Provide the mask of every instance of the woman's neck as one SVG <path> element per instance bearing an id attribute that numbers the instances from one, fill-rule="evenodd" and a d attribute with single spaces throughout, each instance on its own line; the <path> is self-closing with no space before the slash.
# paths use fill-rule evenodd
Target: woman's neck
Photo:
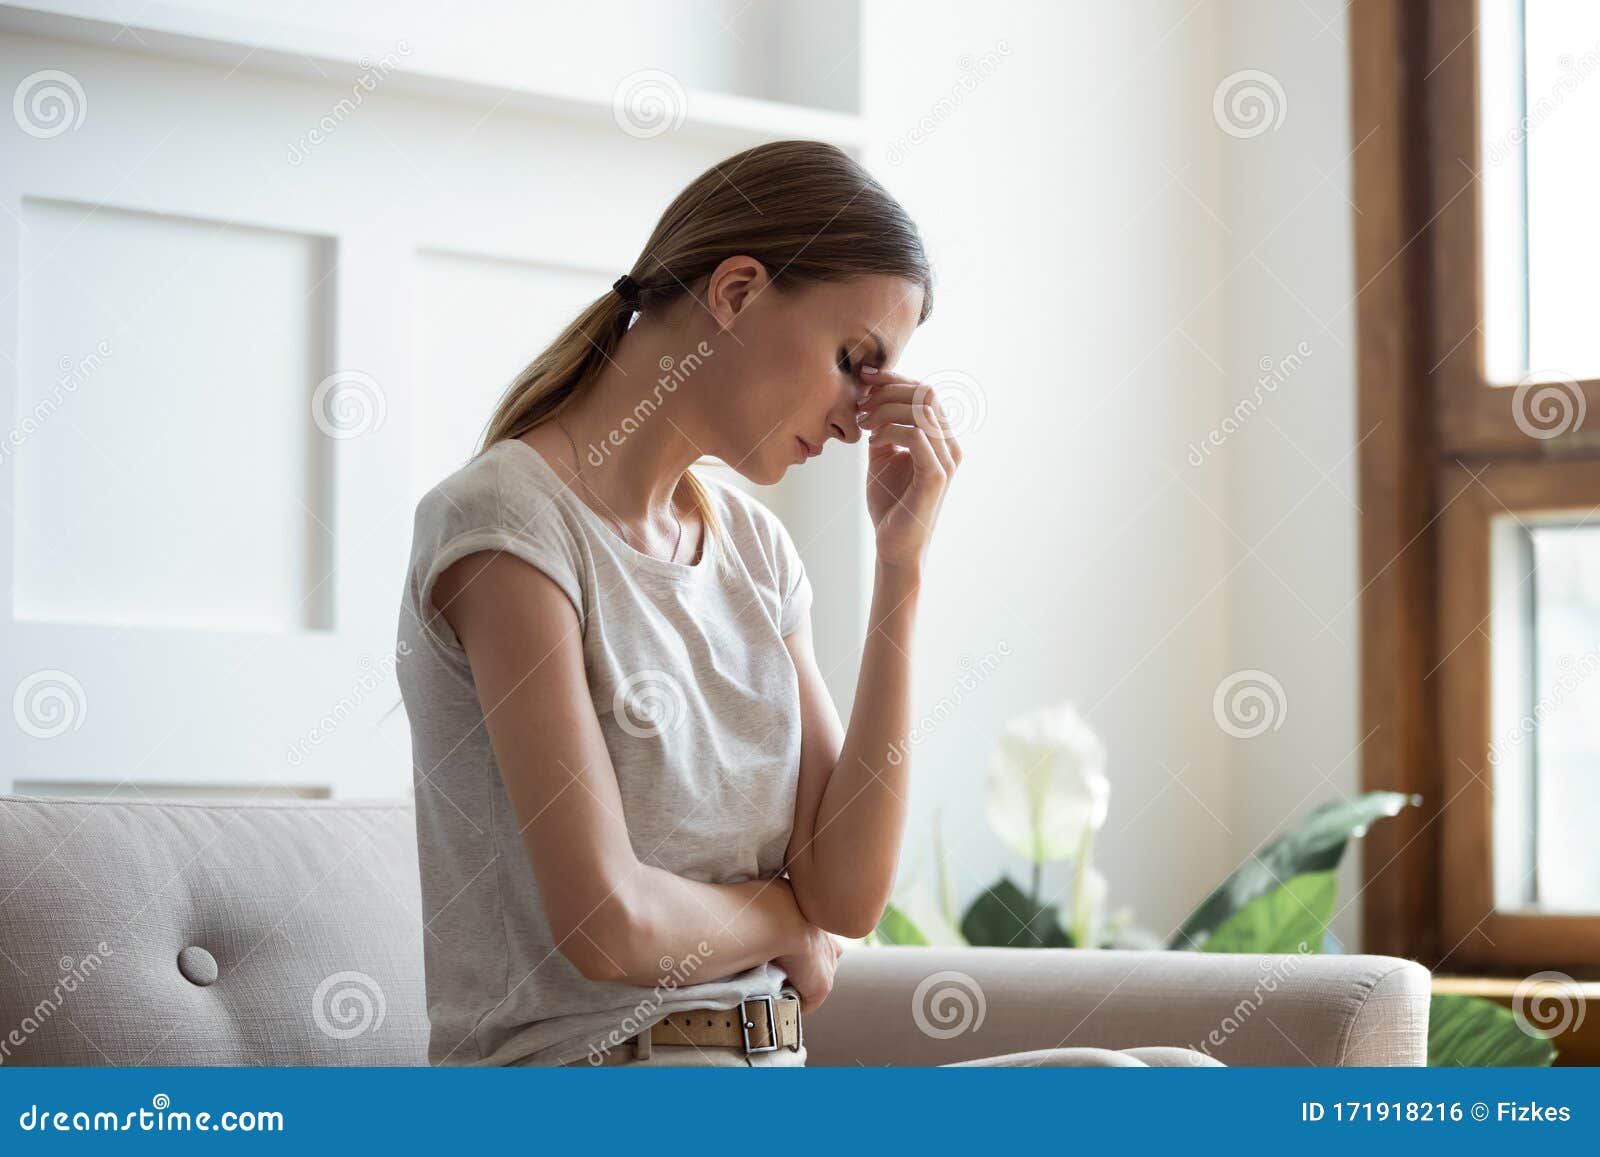
<path id="1" fill-rule="evenodd" d="M 673 500 L 684 473 L 704 452 L 697 442 L 698 425 L 670 373 L 662 373 L 662 364 L 677 366 L 683 355 L 684 336 L 641 321 L 627 332 L 598 375 L 558 416 L 576 447 L 582 479 L 613 517 L 635 527 L 670 524 L 677 510 Z M 569 462 L 574 447 L 562 436 L 563 462 Z"/>

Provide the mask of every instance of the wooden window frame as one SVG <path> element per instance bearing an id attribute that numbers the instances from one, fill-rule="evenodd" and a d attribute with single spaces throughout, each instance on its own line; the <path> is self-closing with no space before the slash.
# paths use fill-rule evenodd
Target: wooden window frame
<path id="1" fill-rule="evenodd" d="M 1363 786 L 1413 792 L 1422 803 L 1372 831 L 1364 846 L 1364 937 L 1366 950 L 1411 956 L 1436 969 L 1508 975 L 1559 967 L 1576 976 L 1600 978 L 1600 915 L 1566 915 L 1493 908 L 1489 549 L 1495 516 L 1560 510 L 1600 516 L 1600 381 L 1576 381 L 1591 420 L 1552 436 L 1531 436 L 1513 408 L 1517 390 L 1487 381 L 1484 371 L 1477 6 L 1475 0 L 1355 0 L 1350 15 L 1355 188 L 1361 522 Z"/>

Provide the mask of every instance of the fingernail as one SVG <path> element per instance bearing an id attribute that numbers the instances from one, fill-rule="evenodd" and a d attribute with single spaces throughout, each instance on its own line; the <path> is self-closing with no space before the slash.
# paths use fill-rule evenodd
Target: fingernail
<path id="1" fill-rule="evenodd" d="M 868 375 L 876 375 L 879 371 L 877 367 L 869 365 L 866 365 L 861 368 L 861 373 Z"/>

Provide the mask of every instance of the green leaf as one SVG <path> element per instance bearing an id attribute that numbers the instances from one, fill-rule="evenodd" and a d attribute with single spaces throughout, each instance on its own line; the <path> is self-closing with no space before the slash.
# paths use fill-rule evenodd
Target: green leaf
<path id="1" fill-rule="evenodd" d="M 1316 951 L 1322 943 L 1324 932 L 1335 908 L 1337 889 L 1333 871 L 1301 873 L 1272 891 L 1251 900 L 1216 929 L 1202 945 L 1202 951 L 1240 953 L 1302 953 Z"/>
<path id="2" fill-rule="evenodd" d="M 1547 1038 L 1523 1030 L 1509 1009 L 1484 998 L 1450 994 L 1437 994 L 1431 997 L 1428 1042 L 1428 1063 L 1430 1067 L 1469 1066 L 1549 1066 L 1558 1052 Z"/>
<path id="3" fill-rule="evenodd" d="M 1418 802 L 1418 798 L 1395 792 L 1369 792 L 1349 800 L 1335 800 L 1316 809 L 1297 828 L 1269 842 L 1229 876 L 1202 902 L 1167 942 L 1168 948 L 1194 948 L 1252 899 L 1270 892 L 1294 876 L 1337 868 L 1349 838 L 1363 835 L 1373 821 L 1397 814 L 1406 804 Z"/>
<path id="4" fill-rule="evenodd" d="M 890 945 L 907 945 L 920 946 L 927 945 L 928 941 L 921 931 L 909 917 L 892 903 L 886 906 L 878 924 L 874 930 L 879 943 Z"/>
<path id="5" fill-rule="evenodd" d="M 1061 926 L 1054 908 L 1034 903 L 1014 882 L 1003 878 L 974 900 L 963 917 L 960 930 L 970 945 L 979 946 L 1042 947 L 1072 947 L 1071 938 Z"/>

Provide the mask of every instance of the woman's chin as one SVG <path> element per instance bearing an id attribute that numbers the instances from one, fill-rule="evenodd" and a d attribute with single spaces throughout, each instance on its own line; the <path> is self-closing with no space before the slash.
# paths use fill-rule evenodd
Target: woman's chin
<path id="1" fill-rule="evenodd" d="M 773 462 L 764 461 L 760 463 L 747 462 L 742 466 L 733 467 L 734 471 L 753 484 L 761 486 L 772 485 L 782 480 L 792 468 L 800 463 L 780 461 Z"/>
<path id="2" fill-rule="evenodd" d="M 777 482 L 784 478 L 792 469 L 801 464 L 793 458 L 783 458 L 775 455 L 763 463 L 763 472 L 769 476 L 763 482 L 769 485 Z"/>

